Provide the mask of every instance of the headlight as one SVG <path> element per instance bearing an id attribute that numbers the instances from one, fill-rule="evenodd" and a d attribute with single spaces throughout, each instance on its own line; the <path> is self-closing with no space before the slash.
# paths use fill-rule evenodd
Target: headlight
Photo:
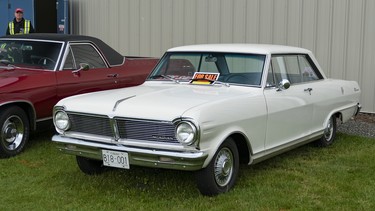
<path id="1" fill-rule="evenodd" d="M 176 128 L 176 137 L 179 142 L 185 145 L 189 145 L 193 143 L 197 138 L 197 130 L 195 126 L 192 123 L 188 122 L 182 122 L 178 124 Z"/>
<path id="2" fill-rule="evenodd" d="M 66 131 L 65 130 L 69 129 L 70 125 L 70 123 L 68 115 L 63 111 L 59 111 L 55 113 L 54 119 L 54 123 L 56 127 L 60 130 Z"/>

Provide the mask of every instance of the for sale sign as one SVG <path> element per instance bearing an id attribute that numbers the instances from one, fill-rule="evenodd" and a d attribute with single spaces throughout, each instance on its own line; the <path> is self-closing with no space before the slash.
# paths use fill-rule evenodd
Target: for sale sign
<path id="1" fill-rule="evenodd" d="M 212 84 L 216 81 L 218 80 L 220 73 L 216 73 L 202 72 L 195 72 L 193 77 L 191 81 L 189 82 L 192 84 Z"/>

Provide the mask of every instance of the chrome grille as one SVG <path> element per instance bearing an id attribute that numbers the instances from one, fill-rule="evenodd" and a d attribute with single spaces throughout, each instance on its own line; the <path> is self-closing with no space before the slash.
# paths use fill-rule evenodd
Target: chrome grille
<path id="1" fill-rule="evenodd" d="M 71 121 L 71 127 L 70 131 L 97 135 L 113 137 L 113 133 L 111 127 L 109 118 L 104 116 L 92 116 L 79 114 L 75 114 L 69 113 L 69 117 Z"/>
<path id="2" fill-rule="evenodd" d="M 122 139 L 128 139 L 150 141 L 161 142 L 176 143 L 178 142 L 175 136 L 175 125 L 171 122 L 167 122 L 146 120 L 134 119 L 117 118 L 113 122 L 109 117 L 105 116 L 98 116 L 83 114 L 72 113 L 68 113 L 69 117 L 71 121 L 71 127 L 69 131 L 74 132 L 111 137 L 115 137 L 115 134 L 113 132 L 111 122 L 117 124 L 118 133 L 120 133 L 116 135 Z"/>
<path id="3" fill-rule="evenodd" d="M 175 136 L 175 125 L 171 122 L 167 122 L 153 121 L 133 119 L 116 119 L 117 124 L 119 132 L 120 138 L 126 139 L 145 140 L 149 141 L 170 142 L 178 142 Z"/>

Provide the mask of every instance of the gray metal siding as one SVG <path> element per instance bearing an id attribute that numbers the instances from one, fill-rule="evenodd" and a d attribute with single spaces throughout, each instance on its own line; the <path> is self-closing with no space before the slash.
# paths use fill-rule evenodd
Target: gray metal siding
<path id="1" fill-rule="evenodd" d="M 153 56 L 160 57 L 164 51 L 171 47 L 190 44 L 209 43 L 268 43 L 289 45 L 303 47 L 313 51 L 328 77 L 358 81 L 362 89 L 361 101 L 365 112 L 375 112 L 375 22 L 375 0 L 228 0 L 82 0 L 72 0 L 71 9 L 72 33 L 77 34 L 91 35 L 102 39 L 124 55 L 145 56 Z"/>

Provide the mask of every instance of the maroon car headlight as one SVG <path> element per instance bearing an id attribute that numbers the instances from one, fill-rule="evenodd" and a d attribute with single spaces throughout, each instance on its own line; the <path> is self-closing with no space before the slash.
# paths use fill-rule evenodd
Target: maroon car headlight
<path id="1" fill-rule="evenodd" d="M 57 129 L 61 131 L 65 131 L 69 129 L 70 125 L 70 122 L 69 117 L 66 112 L 62 111 L 57 111 L 55 114 L 54 119 L 54 123 Z"/>
<path id="2" fill-rule="evenodd" d="M 176 137 L 176 138 L 181 144 L 186 145 L 190 145 L 194 143 L 197 139 L 197 135 L 198 136 L 196 127 L 191 123 L 190 122 L 182 121 L 184 122 L 180 122 L 176 127 L 175 133 Z"/>

